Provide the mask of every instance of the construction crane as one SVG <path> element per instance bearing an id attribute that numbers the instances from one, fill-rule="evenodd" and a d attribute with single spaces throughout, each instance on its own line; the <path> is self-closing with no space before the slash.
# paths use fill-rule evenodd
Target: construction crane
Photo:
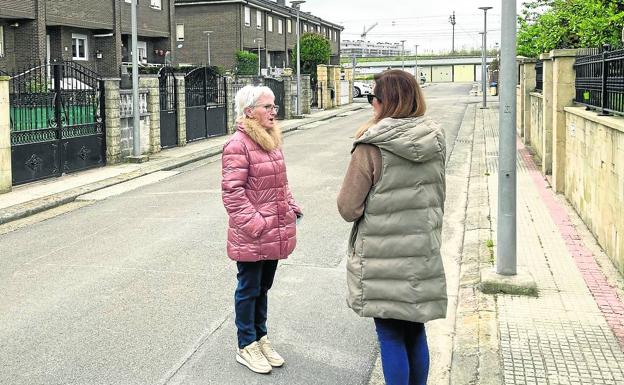
<path id="1" fill-rule="evenodd" d="M 363 32 L 361 35 L 362 42 L 362 57 L 366 56 L 365 53 L 366 41 L 366 37 L 368 33 L 369 32 L 376 26 L 379 24 L 376 22 L 368 28 L 367 29 L 364 25 Z"/>

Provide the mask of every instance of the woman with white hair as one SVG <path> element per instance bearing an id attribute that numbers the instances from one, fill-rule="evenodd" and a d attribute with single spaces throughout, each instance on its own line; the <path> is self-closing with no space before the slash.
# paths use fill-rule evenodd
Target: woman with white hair
<path id="1" fill-rule="evenodd" d="M 269 373 L 272 369 L 283 365 L 284 360 L 274 349 L 268 339 L 266 323 L 267 317 L 268 291 L 272 286 L 278 260 L 287 258 L 296 247 L 296 219 L 302 216 L 302 211 L 293 198 L 289 188 L 281 145 L 282 141 L 280 128 L 276 126 L 276 116 L 279 107 L 274 104 L 275 96 L 269 87 L 245 86 L 235 96 L 237 118 L 236 131 L 224 146 L 222 158 L 222 200 L 229 216 L 227 251 L 229 258 L 237 262 L 238 284 L 235 293 L 235 321 L 238 331 L 237 361 L 256 373 Z"/>

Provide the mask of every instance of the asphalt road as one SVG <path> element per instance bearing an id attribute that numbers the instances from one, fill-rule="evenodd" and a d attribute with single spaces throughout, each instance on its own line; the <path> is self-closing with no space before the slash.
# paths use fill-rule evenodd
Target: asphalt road
<path id="1" fill-rule="evenodd" d="M 233 292 L 236 282 L 236 265 L 225 256 L 226 214 L 220 199 L 220 158 L 202 161 L 162 175 L 164 179 L 109 198 L 105 193 L 84 198 L 86 206 L 0 236 L 0 384 L 222 384 L 367 384 L 376 356 L 376 339 L 371 320 L 358 318 L 345 304 L 344 253 L 350 225 L 341 221 L 334 203 L 349 159 L 353 132 L 371 116 L 370 108 L 358 112 L 311 125 L 303 130 L 287 134 L 284 148 L 290 181 L 295 199 L 301 204 L 306 214 L 299 228 L 298 247 L 291 258 L 281 263 L 270 295 L 269 316 L 269 335 L 288 363 L 267 376 L 254 374 L 234 361 L 236 341 L 233 317 Z M 462 120 L 471 86 L 450 84 L 426 87 L 429 114 L 445 126 L 450 156 Z"/>

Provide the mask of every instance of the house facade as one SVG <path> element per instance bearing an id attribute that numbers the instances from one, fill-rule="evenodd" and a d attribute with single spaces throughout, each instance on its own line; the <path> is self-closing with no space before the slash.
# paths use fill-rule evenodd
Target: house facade
<path id="1" fill-rule="evenodd" d="M 193 65 L 209 63 L 229 69 L 235 67 L 235 56 L 237 51 L 243 50 L 259 54 L 262 68 L 273 67 L 288 67 L 292 52 L 296 47 L 296 10 L 286 5 L 284 0 L 271 1 L 267 0 L 176 0 L 176 59 L 176 63 Z M 342 27 L 305 12 L 300 12 L 300 33 L 313 32 L 322 34 L 328 38 L 331 44 L 332 52 L 330 64 L 338 64 L 340 55 L 340 35 Z"/>
<path id="2" fill-rule="evenodd" d="M 121 63 L 131 61 L 131 0 L 3 0 L 0 4 L 0 70 L 11 73 L 29 68 L 37 64 L 59 60 L 72 60 L 104 76 L 119 76 Z M 174 29 L 174 0 L 142 0 L 138 6 L 138 36 L 139 60 L 143 65 L 162 64 L 170 57 L 174 47 L 172 38 Z"/>

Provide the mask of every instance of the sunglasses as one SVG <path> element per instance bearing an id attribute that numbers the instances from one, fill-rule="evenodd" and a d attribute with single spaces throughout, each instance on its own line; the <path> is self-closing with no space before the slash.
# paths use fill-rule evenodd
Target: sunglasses
<path id="1" fill-rule="evenodd" d="M 376 98 L 378 101 L 379 102 L 381 103 L 381 99 L 377 96 L 373 94 L 367 94 L 367 99 L 369 104 L 372 104 L 374 99 Z"/>

